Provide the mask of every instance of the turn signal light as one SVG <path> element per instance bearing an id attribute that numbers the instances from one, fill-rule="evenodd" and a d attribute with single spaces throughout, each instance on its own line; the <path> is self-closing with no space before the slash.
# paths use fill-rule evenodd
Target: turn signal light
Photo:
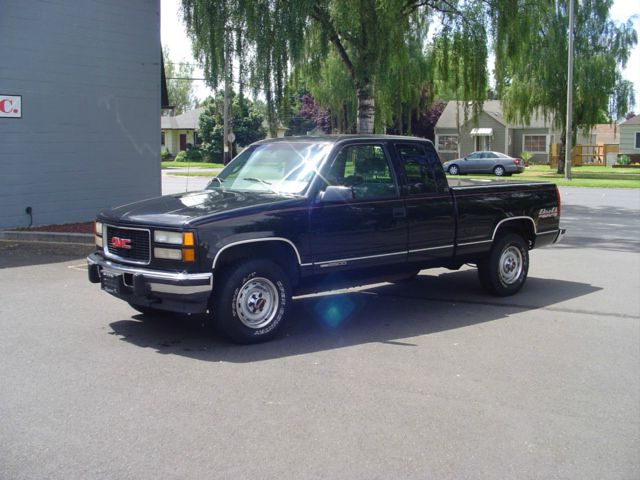
<path id="1" fill-rule="evenodd" d="M 194 240 L 194 234 L 191 232 L 186 232 L 184 233 L 183 234 L 183 246 L 189 246 L 193 247 L 195 245 Z"/>
<path id="2" fill-rule="evenodd" d="M 182 260 L 185 262 L 194 262 L 195 260 L 195 250 L 193 249 L 183 249 L 182 252 Z"/>

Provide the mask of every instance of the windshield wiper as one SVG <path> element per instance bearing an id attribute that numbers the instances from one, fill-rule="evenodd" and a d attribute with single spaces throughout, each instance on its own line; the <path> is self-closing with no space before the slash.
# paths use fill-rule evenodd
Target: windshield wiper
<path id="1" fill-rule="evenodd" d="M 265 185 L 271 186 L 272 184 L 272 183 L 262 179 L 254 177 L 245 177 L 241 179 L 243 180 L 261 183 Z"/>

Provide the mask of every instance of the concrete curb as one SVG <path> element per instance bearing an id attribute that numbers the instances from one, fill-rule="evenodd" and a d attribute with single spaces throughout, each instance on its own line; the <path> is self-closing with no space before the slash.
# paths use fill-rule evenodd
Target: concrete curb
<path id="1" fill-rule="evenodd" d="M 25 242 L 54 243 L 65 244 L 94 245 L 94 239 L 92 234 L 78 233 L 41 232 L 41 231 L 0 231 L 0 240 L 9 240 Z"/>

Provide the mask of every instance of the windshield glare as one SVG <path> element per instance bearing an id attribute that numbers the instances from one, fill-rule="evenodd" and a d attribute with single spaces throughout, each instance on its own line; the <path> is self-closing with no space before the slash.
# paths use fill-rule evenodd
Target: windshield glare
<path id="1" fill-rule="evenodd" d="M 290 194 L 302 194 L 309 185 L 322 161 L 331 149 L 331 143 L 305 142 L 277 142 L 250 147 L 239 155 L 227 166 L 220 173 L 206 188 L 215 189 L 270 192 Z"/>

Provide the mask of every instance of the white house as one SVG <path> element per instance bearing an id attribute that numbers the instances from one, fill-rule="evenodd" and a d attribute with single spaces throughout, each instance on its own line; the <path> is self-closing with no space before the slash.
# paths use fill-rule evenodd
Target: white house
<path id="1" fill-rule="evenodd" d="M 181 151 L 185 151 L 188 144 L 197 145 L 201 142 L 197 134 L 200 114 L 204 111 L 204 108 L 197 108 L 176 116 L 161 116 L 161 151 L 167 150 L 170 154 L 175 155 Z"/>

